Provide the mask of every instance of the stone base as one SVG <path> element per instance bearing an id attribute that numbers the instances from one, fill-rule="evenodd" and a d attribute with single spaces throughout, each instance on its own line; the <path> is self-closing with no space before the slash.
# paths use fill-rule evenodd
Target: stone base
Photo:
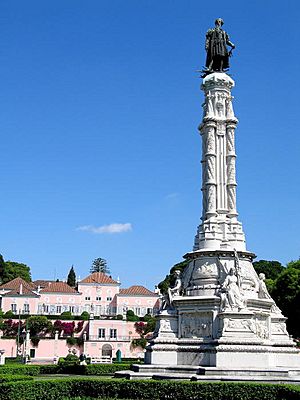
<path id="1" fill-rule="evenodd" d="M 180 365 L 200 367 L 204 367 L 227 368 L 227 367 L 244 369 L 253 368 L 300 368 L 300 352 L 295 347 L 291 346 L 260 345 L 254 341 L 251 343 L 248 339 L 244 341 L 243 340 L 227 343 L 223 339 L 208 343 L 202 341 L 196 340 L 177 339 L 173 340 L 163 341 L 156 339 L 147 349 L 145 357 L 145 364 L 158 365 Z"/>
<path id="2" fill-rule="evenodd" d="M 257 367 L 241 369 L 241 368 L 226 367 L 222 368 L 212 367 L 205 367 L 181 365 L 138 365 L 132 365 L 131 370 L 125 371 L 119 371 L 115 373 L 115 377 L 134 380 L 135 379 L 165 379 L 180 380 L 203 381 L 231 381 L 281 383 L 289 383 L 300 384 L 300 368 L 257 368 Z"/>

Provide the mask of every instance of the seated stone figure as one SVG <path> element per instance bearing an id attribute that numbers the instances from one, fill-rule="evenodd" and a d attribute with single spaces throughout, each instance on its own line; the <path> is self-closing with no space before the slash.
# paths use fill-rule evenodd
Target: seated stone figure
<path id="1" fill-rule="evenodd" d="M 221 288 L 221 311 L 223 311 L 227 308 L 232 308 L 230 309 L 238 308 L 239 310 L 245 308 L 243 298 L 240 289 L 238 285 L 238 277 L 236 276 L 234 268 L 231 268 L 228 275 L 227 275 Z"/>
<path id="2" fill-rule="evenodd" d="M 173 304 L 173 298 L 180 295 L 181 289 L 182 288 L 181 271 L 179 270 L 175 270 L 176 280 L 174 285 L 172 288 L 168 288 L 168 291 L 166 295 L 165 294 L 162 300 L 162 309 L 172 308 Z"/>

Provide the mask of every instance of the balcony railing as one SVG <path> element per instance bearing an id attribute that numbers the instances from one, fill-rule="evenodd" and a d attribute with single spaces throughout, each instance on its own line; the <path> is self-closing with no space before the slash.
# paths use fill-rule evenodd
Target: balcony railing
<path id="1" fill-rule="evenodd" d="M 129 336 L 123 336 L 111 337 L 108 335 L 104 337 L 100 337 L 96 335 L 89 335 L 88 340 L 91 341 L 115 341 L 113 342 L 120 341 L 129 341 L 129 342 L 135 337 Z"/>

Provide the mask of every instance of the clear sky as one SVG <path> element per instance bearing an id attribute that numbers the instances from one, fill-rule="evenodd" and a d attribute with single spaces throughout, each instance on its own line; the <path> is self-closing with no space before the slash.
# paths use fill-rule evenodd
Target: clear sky
<path id="1" fill-rule="evenodd" d="M 224 28 L 236 46 L 231 63 L 231 73 L 236 82 L 234 106 L 239 122 L 236 135 L 237 145 L 238 213 L 246 234 L 248 250 L 257 254 L 258 259 L 278 260 L 285 263 L 300 256 L 300 197 L 299 80 L 300 56 L 299 1 L 258 0 L 254 1 L 146 0 L 12 0 L 0 2 L 0 128 L 1 146 L 0 169 L 1 197 L 0 251 L 6 260 L 22 261 L 31 267 L 33 278 L 64 279 L 72 263 L 81 279 L 87 275 L 93 258 L 106 258 L 113 277 L 119 276 L 124 287 L 137 283 L 153 288 L 192 246 L 201 211 L 201 143 L 197 128 L 201 120 L 203 96 L 197 71 L 203 66 L 205 58 L 204 41 L 206 30 L 214 25 L 215 18 L 222 17 L 225 22 Z"/>

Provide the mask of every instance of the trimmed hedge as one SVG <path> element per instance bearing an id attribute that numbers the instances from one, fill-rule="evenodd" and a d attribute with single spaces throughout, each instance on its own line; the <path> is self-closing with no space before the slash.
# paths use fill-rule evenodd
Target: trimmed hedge
<path id="1" fill-rule="evenodd" d="M 16 374 L 23 375 L 36 376 L 40 374 L 40 366 L 36 365 L 12 364 L 8 364 L 10 365 L 5 365 L 0 367 L 0 376 L 3 374 Z"/>
<path id="2" fill-rule="evenodd" d="M 20 381 L 29 380 L 33 380 L 33 377 L 28 375 L 20 375 L 12 374 L 14 375 L 5 374 L 1 376 L 0 377 L 0 384 L 8 382 Z"/>
<path id="3" fill-rule="evenodd" d="M 163 381 L 134 381 L 118 379 L 105 380 L 97 379 L 86 379 L 82 378 L 72 379 L 65 379 L 25 382 L 17 382 L 5 383 L 0 385 L 0 400 L 60 400 L 66 398 L 83 397 L 99 398 L 108 397 L 121 399 L 166 400 L 300 400 L 300 389 L 297 385 L 267 384 L 241 383 L 232 383 L 216 382 L 212 383 L 204 382 L 185 382 Z"/>
<path id="4" fill-rule="evenodd" d="M 5 365 L 0 367 L 0 376 L 3 374 L 14 374 L 34 376 L 48 374 L 58 374 L 56 373 L 65 374 L 88 375 L 112 375 L 117 371 L 126 370 L 130 369 L 130 364 L 123 363 L 115 364 L 92 364 L 84 366 L 85 365 L 68 365 L 67 363 L 60 365 L 26 365 L 22 364 L 18 365 Z"/>

